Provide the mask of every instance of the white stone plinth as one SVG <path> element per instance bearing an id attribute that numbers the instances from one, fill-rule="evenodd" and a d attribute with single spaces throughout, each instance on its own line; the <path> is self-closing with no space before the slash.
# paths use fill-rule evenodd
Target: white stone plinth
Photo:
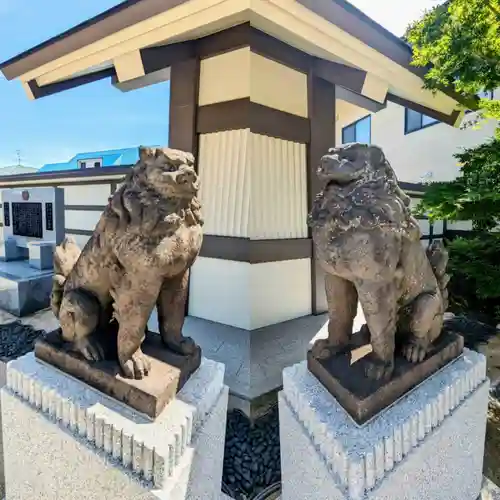
<path id="1" fill-rule="evenodd" d="M 224 368 L 222 364 L 203 359 L 200 367 L 179 393 L 155 421 L 96 391 L 52 367 L 39 363 L 32 353 L 7 364 L 7 385 L 2 389 L 1 402 L 5 458 L 6 496 L 9 500 L 103 500 L 141 500 L 220 499 L 228 391 L 223 382 Z"/>
<path id="2" fill-rule="evenodd" d="M 359 427 L 308 370 L 305 362 L 284 370 L 284 387 L 279 399 L 283 500 L 476 500 L 481 492 L 484 445 L 489 386 L 486 376 L 486 360 L 484 356 L 466 349 L 462 356 L 431 377 L 391 407 L 363 426 Z"/>

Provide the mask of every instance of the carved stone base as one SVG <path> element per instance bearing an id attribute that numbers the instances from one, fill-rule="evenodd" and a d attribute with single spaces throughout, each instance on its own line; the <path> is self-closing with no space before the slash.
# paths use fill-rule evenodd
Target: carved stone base
<path id="1" fill-rule="evenodd" d="M 50 306 L 50 298 L 52 287 L 53 271 L 36 269 L 30 266 L 28 260 L 8 261 L 0 259 L 0 309 L 19 317 L 23 317 L 44 309 Z"/>
<path id="2" fill-rule="evenodd" d="M 159 415 L 166 406 L 182 388 L 192 374 L 199 368 L 201 360 L 201 350 L 198 346 L 193 355 L 189 356 L 178 355 L 167 349 L 163 344 L 159 335 L 154 333 L 148 332 L 142 347 L 143 352 L 151 359 L 151 371 L 143 380 L 136 380 L 125 378 L 121 375 L 119 366 L 117 361 L 109 361 L 90 363 L 79 354 L 69 350 L 68 344 L 63 341 L 59 330 L 52 332 L 44 339 L 38 340 L 35 346 L 35 356 L 39 359 L 50 364 L 111 397 L 154 419 Z M 116 345 L 116 339 L 112 338 L 110 343 Z"/>
<path id="3" fill-rule="evenodd" d="M 307 364 L 309 369 L 336 399 L 358 424 L 363 424 L 375 416 L 378 412 L 391 405 L 407 392 L 422 382 L 462 353 L 464 345 L 463 337 L 453 332 L 444 332 L 422 363 L 412 364 L 400 356 L 396 356 L 394 373 L 390 381 L 371 381 L 365 376 L 366 362 L 372 357 L 369 353 L 353 362 L 354 357 L 352 351 L 338 354 L 323 360 L 317 360 L 310 350 L 307 355 Z M 363 344 L 362 333 L 354 334 L 352 343 L 355 348 Z"/>
<path id="4" fill-rule="evenodd" d="M 203 358 L 200 367 L 168 405 L 157 419 L 153 421 L 52 367 L 39 362 L 31 353 L 9 363 L 7 369 L 7 384 L 1 392 L 2 426 L 5 461 L 6 497 L 10 500 L 58 500 L 101 499 L 113 500 L 220 499 L 224 449 L 228 390 L 224 383 L 224 365 Z"/>
<path id="5" fill-rule="evenodd" d="M 337 500 L 476 500 L 481 492 L 484 449 L 489 390 L 489 382 L 486 376 L 486 358 L 481 354 L 465 349 L 460 357 L 430 377 L 389 408 L 361 427 L 354 422 L 336 400 L 308 370 L 305 362 L 285 369 L 283 375 L 283 390 L 280 394 L 280 431 L 282 474 L 282 500 L 328 499 Z"/>

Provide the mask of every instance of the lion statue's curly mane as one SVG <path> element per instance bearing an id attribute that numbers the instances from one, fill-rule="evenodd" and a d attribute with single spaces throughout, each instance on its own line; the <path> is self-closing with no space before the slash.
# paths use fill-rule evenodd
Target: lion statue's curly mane
<path id="1" fill-rule="evenodd" d="M 418 223 L 411 214 L 410 199 L 399 187 L 395 173 L 381 149 L 375 146 L 365 147 L 359 144 L 350 144 L 343 149 L 340 158 L 338 149 L 332 149 L 322 159 L 317 175 L 326 185 L 323 191 L 316 197 L 309 218 L 309 224 L 313 227 L 324 225 L 328 221 L 332 235 L 355 228 L 368 230 L 382 227 L 403 233 L 412 239 L 419 239 L 420 235 Z"/>

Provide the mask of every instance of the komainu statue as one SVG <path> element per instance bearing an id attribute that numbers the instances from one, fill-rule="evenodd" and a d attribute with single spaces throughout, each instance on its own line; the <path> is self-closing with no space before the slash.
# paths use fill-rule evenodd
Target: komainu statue
<path id="1" fill-rule="evenodd" d="M 52 296 L 52 309 L 60 322 L 63 339 L 90 361 L 99 361 L 104 357 L 103 336 L 117 329 L 117 347 L 118 360 L 125 377 L 140 379 L 149 373 L 151 363 L 141 350 L 149 318 L 156 305 L 160 331 L 164 344 L 176 353 L 188 355 L 197 347 L 191 339 L 182 335 L 188 286 L 189 271 L 201 248 L 203 222 L 197 197 L 199 182 L 192 155 L 178 150 L 141 148 L 139 161 L 131 170 L 120 187 L 112 196 L 97 225 L 93 234 L 81 252 L 73 240 L 67 239 L 55 250 L 55 273 Z"/>
<path id="2" fill-rule="evenodd" d="M 393 373 L 396 344 L 402 344 L 402 354 L 409 362 L 416 363 L 424 359 L 431 345 L 441 334 L 447 302 L 448 277 L 446 273 L 448 255 L 441 243 L 436 241 L 425 251 L 420 240 L 421 234 L 417 221 L 411 215 L 409 197 L 400 189 L 394 172 L 378 146 L 354 143 L 330 150 L 322 159 L 317 174 L 326 185 L 323 190 L 315 199 L 309 221 L 318 258 L 325 272 L 326 290 L 329 313 L 328 338 L 316 341 L 311 353 L 317 359 L 324 359 L 345 349 L 349 342 L 357 309 L 358 298 L 364 312 L 373 352 L 365 374 L 375 380 L 388 379 Z"/>

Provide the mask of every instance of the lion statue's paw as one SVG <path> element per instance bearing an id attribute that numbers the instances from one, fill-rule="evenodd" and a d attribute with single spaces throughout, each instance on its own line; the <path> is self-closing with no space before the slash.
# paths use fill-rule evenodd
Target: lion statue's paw
<path id="1" fill-rule="evenodd" d="M 171 351 L 181 355 L 188 356 L 193 354 L 196 350 L 197 346 L 193 339 L 189 337 L 183 337 L 179 342 L 170 340 L 164 341 L 165 346 Z"/>
<path id="2" fill-rule="evenodd" d="M 149 359 L 144 355 L 140 349 L 132 355 L 130 359 L 124 362 L 120 362 L 123 371 L 124 377 L 132 379 L 142 379 L 147 376 L 151 368 L 151 363 Z"/>
<path id="3" fill-rule="evenodd" d="M 393 373 L 394 367 L 394 362 L 385 362 L 377 358 L 371 357 L 365 361 L 366 365 L 365 372 L 366 375 L 369 379 L 378 381 L 381 380 L 389 380 Z"/>
<path id="4" fill-rule="evenodd" d="M 79 340 L 75 343 L 75 347 L 84 357 L 88 361 L 94 362 L 101 361 L 105 359 L 104 351 L 99 341 L 92 337 L 87 337 Z"/>
<path id="5" fill-rule="evenodd" d="M 327 359 L 332 356 L 340 353 L 345 351 L 347 346 L 341 345 L 331 345 L 328 339 L 318 339 L 314 344 L 311 349 L 312 356 L 317 359 Z"/>
<path id="6" fill-rule="evenodd" d="M 416 341 L 410 341 L 402 347 L 402 352 L 403 356 L 411 363 L 417 363 L 422 362 L 425 358 L 427 354 L 428 350 L 428 346 L 423 343 Z"/>

